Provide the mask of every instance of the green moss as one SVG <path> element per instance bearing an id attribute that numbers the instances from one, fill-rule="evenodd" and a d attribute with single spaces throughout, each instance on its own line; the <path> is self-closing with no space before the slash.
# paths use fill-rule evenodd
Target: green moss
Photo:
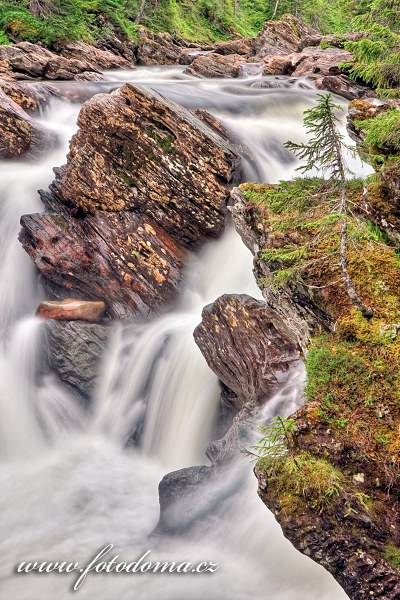
<path id="1" fill-rule="evenodd" d="M 169 154 L 173 154 L 176 152 L 174 144 L 175 142 L 175 138 L 173 134 L 168 130 L 160 124 L 158 127 L 151 125 L 147 128 L 146 132 L 149 137 L 154 140 L 159 147 L 164 153 Z"/>
<path id="2" fill-rule="evenodd" d="M 295 455 L 287 454 L 272 461 L 268 458 L 261 458 L 257 464 L 257 468 L 268 473 L 270 483 L 278 493 L 291 498 L 302 498 L 315 507 L 327 503 L 333 498 L 339 496 L 343 488 L 345 479 L 341 472 L 326 460 L 314 457 L 308 452 L 301 452 Z"/>
<path id="3" fill-rule="evenodd" d="M 395 545 L 391 543 L 386 546 L 385 555 L 385 560 L 393 567 L 400 570 L 400 548 Z"/>

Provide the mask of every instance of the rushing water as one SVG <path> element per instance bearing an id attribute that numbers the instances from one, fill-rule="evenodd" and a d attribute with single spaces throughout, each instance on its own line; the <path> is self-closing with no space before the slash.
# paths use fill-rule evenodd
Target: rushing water
<path id="1" fill-rule="evenodd" d="M 0 163 L 0 328 L 2 339 L 0 354 L 0 387 L 2 471 L 1 516 L 1 598 L 9 600 L 65 600 L 77 593 L 83 599 L 208 600 L 340 600 L 347 597 L 327 572 L 293 549 L 257 495 L 250 459 L 244 458 L 196 499 L 195 506 L 183 506 L 179 519 L 198 519 L 190 534 L 171 537 L 150 536 L 158 520 L 158 483 L 167 471 L 205 462 L 204 448 L 211 439 L 218 409 L 218 384 L 192 339 L 193 330 L 200 320 L 202 307 L 224 293 L 234 292 L 260 296 L 252 275 L 252 257 L 232 228 L 220 241 L 208 244 L 188 265 L 186 288 L 179 303 L 171 312 L 145 325 L 115 326 L 111 346 L 103 362 L 98 387 L 88 413 L 50 376 L 40 377 L 38 352 L 43 324 L 32 316 L 39 299 L 32 265 L 17 241 L 20 214 L 42 210 L 35 190 L 50 183 L 52 166 L 63 164 L 68 141 L 74 131 L 79 104 L 57 100 L 40 119 L 59 135 L 60 147 L 38 163 Z M 132 80 L 154 88 L 189 108 L 204 108 L 215 114 L 244 139 L 254 156 L 246 165 L 248 178 L 273 182 L 293 175 L 296 164 L 281 144 L 288 139 L 303 140 L 302 113 L 315 102 L 316 91 L 303 82 L 291 83 L 281 78 L 256 78 L 238 81 L 199 81 L 186 78 L 179 68 L 167 69 L 147 69 L 108 75 L 110 81 L 102 84 L 64 84 L 72 95 L 84 96 L 116 86 L 114 80 Z M 16 574 L 15 567 L 21 561 L 78 561 L 84 566 L 104 545 L 115 544 L 108 560 L 117 554 L 128 563 L 151 549 L 151 559 L 220 563 L 216 574 L 89 574 L 80 591 L 71 591 L 77 575 Z M 277 414 L 288 415 L 300 405 L 304 373 L 299 366 L 258 416 L 262 423 Z M 137 430 L 141 431 L 139 447 L 126 446 L 126 441 Z M 250 426 L 245 433 L 249 444 L 256 434 Z M 362 165 L 353 160 L 352 169 L 362 175 Z"/>

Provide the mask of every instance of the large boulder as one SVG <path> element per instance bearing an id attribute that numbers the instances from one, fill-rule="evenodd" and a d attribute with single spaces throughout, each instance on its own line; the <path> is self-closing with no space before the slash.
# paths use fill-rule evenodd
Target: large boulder
<path id="1" fill-rule="evenodd" d="M 341 71 L 339 65 L 341 63 L 349 63 L 353 61 L 353 55 L 348 51 L 338 48 L 332 48 L 308 47 L 300 52 L 291 55 L 291 75 L 295 77 L 308 76 L 306 77 L 320 76 L 339 75 Z"/>
<path id="2" fill-rule="evenodd" d="M 5 75 L 0 78 L 0 89 L 17 104 L 26 111 L 33 112 L 40 110 L 47 106 L 52 98 L 60 96 L 58 92 L 51 84 L 39 83 L 27 83 L 17 81 L 11 77 Z"/>
<path id="3" fill-rule="evenodd" d="M 299 34 L 289 23 L 281 21 L 268 21 L 264 23 L 263 28 L 256 37 L 254 48 L 255 53 L 258 57 L 262 58 L 268 55 L 285 55 L 297 51 L 301 40 L 301 38 Z"/>
<path id="4" fill-rule="evenodd" d="M 69 59 L 65 57 L 57 55 L 45 48 L 29 42 L 21 42 L 15 45 L 0 46 L 0 59 L 7 67 L 7 71 L 13 76 L 17 78 L 37 78 L 55 80 L 75 79 L 80 76 L 86 73 L 89 77 L 96 73 L 97 78 L 101 78 L 100 70 L 94 65 L 82 58 L 76 59 Z"/>
<path id="5" fill-rule="evenodd" d="M 50 320 L 44 324 L 46 341 L 46 351 L 48 364 L 51 370 L 66 384 L 73 387 L 84 398 L 90 398 L 96 386 L 101 360 L 107 348 L 111 332 L 110 328 L 104 325 L 79 322 L 66 322 Z"/>
<path id="6" fill-rule="evenodd" d="M 100 48 L 80 42 L 71 42 L 63 47 L 61 52 L 62 56 L 68 59 L 79 60 L 79 61 L 83 59 L 93 65 L 102 70 L 113 69 L 132 69 L 134 61 L 112 52 L 104 48 Z"/>
<path id="7" fill-rule="evenodd" d="M 182 48 L 175 43 L 169 33 L 154 33 L 143 27 L 138 30 L 138 44 L 135 52 L 137 61 L 140 65 L 149 66 L 173 64 L 179 64 L 182 53 Z"/>
<path id="8" fill-rule="evenodd" d="M 95 214 L 81 219 L 50 213 L 27 215 L 21 218 L 22 229 L 19 240 L 38 268 L 47 279 L 66 289 L 66 295 L 71 296 L 72 290 L 80 293 L 83 297 L 105 301 L 109 315 L 125 320 L 135 317 L 145 317 L 161 309 L 164 304 L 174 300 L 180 288 L 184 254 L 182 248 L 152 220 L 132 212 L 108 213 L 99 211 Z"/>
<path id="9" fill-rule="evenodd" d="M 185 74 L 191 75 L 196 77 L 209 78 L 235 78 L 239 76 L 241 66 L 247 63 L 247 59 L 243 56 L 238 54 L 225 54 L 207 53 L 209 54 L 200 55 L 195 58 L 190 66 L 185 70 Z"/>
<path id="10" fill-rule="evenodd" d="M 290 366 L 300 358 L 296 339 L 281 319 L 263 302 L 254 299 L 246 295 L 223 295 L 212 304 L 205 307 L 202 314 L 202 321 L 195 330 L 194 337 L 209 366 L 222 382 L 232 390 L 244 405 L 248 402 L 259 402 L 267 399 L 273 389 L 282 381 Z"/>
<path id="11" fill-rule="evenodd" d="M 1 134 L 0 151 L 0 159 L 15 159 L 25 156 L 32 158 L 37 156 L 56 143 L 56 138 L 51 132 L 42 126 L 33 119 L 0 88 L 0 130 Z"/>
<path id="12" fill-rule="evenodd" d="M 116 213 L 133 210 L 143 212 L 184 245 L 193 248 L 201 244 L 206 238 L 219 236 L 223 229 L 226 202 L 229 196 L 228 186 L 233 182 L 240 161 L 228 144 L 193 113 L 152 91 L 128 84 L 112 94 L 97 95 L 84 105 L 78 119 L 79 131 L 72 139 L 67 165 L 61 170 L 60 178 L 52 185 L 52 191 L 62 199 L 62 204 L 76 208 L 87 214 L 99 210 Z"/>

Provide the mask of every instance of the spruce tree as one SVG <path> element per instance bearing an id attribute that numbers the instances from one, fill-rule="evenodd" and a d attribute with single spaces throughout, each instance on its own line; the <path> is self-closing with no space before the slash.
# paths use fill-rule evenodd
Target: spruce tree
<path id="1" fill-rule="evenodd" d="M 335 109 L 342 110 L 341 106 L 333 103 L 331 94 L 318 94 L 318 101 L 315 107 L 305 111 L 304 125 L 311 137 L 307 143 L 298 144 L 288 141 L 284 146 L 292 151 L 300 160 L 307 161 L 297 169 L 304 173 L 314 169 L 327 173 L 330 180 L 339 186 L 341 198 L 339 212 L 341 219 L 339 262 L 345 288 L 352 303 L 367 318 L 372 317 L 372 311 L 369 307 L 365 306 L 358 295 L 348 270 L 347 246 L 348 242 L 348 206 L 346 176 L 351 173 L 344 158 L 344 150 L 346 149 L 352 152 L 351 148 L 346 145 L 338 128 L 339 120 L 335 114 Z"/>

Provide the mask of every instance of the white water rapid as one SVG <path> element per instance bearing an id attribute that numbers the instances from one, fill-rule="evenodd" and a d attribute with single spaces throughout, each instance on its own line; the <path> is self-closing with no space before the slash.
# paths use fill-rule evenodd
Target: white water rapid
<path id="1" fill-rule="evenodd" d="M 152 537 L 159 515 L 157 486 L 165 473 L 187 466 L 208 463 L 203 451 L 213 437 L 219 392 L 217 382 L 192 339 L 193 330 L 200 321 L 202 307 L 224 293 L 244 293 L 260 296 L 252 275 L 252 256 L 230 227 L 220 241 L 208 244 L 188 265 L 186 289 L 174 310 L 146 325 L 114 326 L 112 344 L 102 364 L 100 383 L 87 412 L 51 376 L 41 377 L 39 355 L 42 324 L 32 316 L 39 300 L 33 267 L 17 241 L 20 215 L 42 210 L 36 191 L 52 180 L 52 167 L 64 163 L 68 141 L 74 131 L 79 105 L 58 99 L 39 119 L 59 135 L 60 147 L 37 163 L 0 163 L 0 416 L 2 485 L 0 502 L 1 600 L 68 600 L 76 595 L 83 600 L 221 600 L 342 600 L 347 597 L 327 572 L 294 549 L 284 537 L 273 516 L 260 501 L 250 459 L 238 463 L 195 502 L 200 518 L 190 535 Z M 102 84 L 60 84 L 89 93 L 116 86 L 115 81 L 135 81 L 154 88 L 189 108 L 205 107 L 244 139 L 254 156 L 246 166 L 248 178 L 272 182 L 292 176 L 296 165 L 281 143 L 304 139 L 302 112 L 316 101 L 316 91 L 303 83 L 293 84 L 284 79 L 258 78 L 236 81 L 189 80 L 178 68 L 157 68 L 108 74 L 109 82 Z M 84 566 L 107 544 L 115 545 L 107 558 L 130 562 L 151 550 L 151 560 L 214 562 L 221 566 L 214 574 L 175 573 L 119 574 L 89 573 L 79 592 L 72 589 L 79 574 L 17 574 L 16 565 L 23 561 L 78 562 Z M 278 414 L 287 416 L 300 405 L 305 372 L 299 367 L 259 415 L 262 422 Z M 136 428 L 141 428 L 140 447 L 125 444 Z M 350 166 L 361 176 L 363 167 L 353 159 Z"/>

